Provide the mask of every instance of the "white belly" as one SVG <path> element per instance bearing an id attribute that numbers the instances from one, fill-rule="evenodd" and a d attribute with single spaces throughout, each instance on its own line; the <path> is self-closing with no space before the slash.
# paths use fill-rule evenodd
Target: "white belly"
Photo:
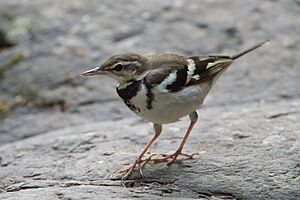
<path id="1" fill-rule="evenodd" d="M 139 110 L 136 114 L 142 118 L 148 121 L 159 124 L 165 124 L 174 122 L 196 110 L 202 104 L 204 99 L 211 88 L 211 84 L 207 83 L 201 83 L 203 84 L 189 86 L 184 89 L 177 92 L 169 92 L 163 91 L 159 86 L 153 87 L 154 99 L 152 105 L 152 109 L 147 109 L 147 103 L 146 90 L 143 86 L 139 93 L 134 97 L 129 102 L 139 108 Z"/>

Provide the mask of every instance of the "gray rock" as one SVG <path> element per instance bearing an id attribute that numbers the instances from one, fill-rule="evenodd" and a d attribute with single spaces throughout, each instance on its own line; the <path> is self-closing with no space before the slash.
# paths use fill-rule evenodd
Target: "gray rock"
<path id="1" fill-rule="evenodd" d="M 115 122 L 102 122 L 88 123 L 53 131 L 24 140 L 0 146 L 1 163 L 0 174 L 1 179 L 0 186 L 4 193 L 0 194 L 1 199 L 8 199 L 25 195 L 28 199 L 42 197 L 42 193 L 49 193 L 48 198 L 54 199 L 58 196 L 75 199 L 103 197 L 104 198 L 148 198 L 173 197 L 189 198 L 250 199 L 300 199 L 300 172 L 299 153 L 300 147 L 299 132 L 300 128 L 297 122 L 300 116 L 299 99 L 291 101 L 280 101 L 272 103 L 252 103 L 246 104 L 210 107 L 205 107 L 199 110 L 200 118 L 185 148 L 186 152 L 199 152 L 201 155 L 192 160 L 179 159 L 174 165 L 168 167 L 163 163 L 158 164 L 150 163 L 146 165 L 143 171 L 145 178 L 141 180 L 138 173 L 133 174 L 131 178 L 138 178 L 132 184 L 134 188 L 124 188 L 118 180 L 120 176 L 115 170 L 133 162 L 140 151 L 151 137 L 148 133 L 152 126 L 142 123 L 137 123 L 132 119 L 126 119 Z M 184 120 L 173 125 L 167 125 L 158 141 L 151 149 L 151 153 L 166 153 L 175 151 L 188 124 L 188 119 Z M 282 109 L 291 113 L 274 119 L 267 116 L 282 112 Z M 248 137 L 236 137 L 236 135 L 246 133 Z"/>

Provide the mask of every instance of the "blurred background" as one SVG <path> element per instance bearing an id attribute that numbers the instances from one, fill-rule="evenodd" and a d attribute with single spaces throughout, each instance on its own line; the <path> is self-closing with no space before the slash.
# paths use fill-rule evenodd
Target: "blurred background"
<path id="1" fill-rule="evenodd" d="M 127 0 L 116 1 L 106 0 L 99 1 L 93 0 L 86 1 L 78 0 L 0 0 L 0 145 L 66 127 L 94 122 L 118 120 L 129 117 L 135 117 L 120 101 L 115 91 L 115 81 L 105 77 L 86 78 L 81 76 L 82 72 L 100 63 L 112 54 L 127 51 L 142 53 L 166 52 L 187 55 L 210 54 L 234 54 L 257 43 L 270 38 L 272 41 L 258 50 L 238 60 L 223 76 L 206 99 L 205 106 L 230 105 L 258 101 L 270 102 L 294 98 L 299 98 L 300 56 L 300 0 L 248 0 L 242 1 L 198 0 L 153 0 L 149 1 Z"/>

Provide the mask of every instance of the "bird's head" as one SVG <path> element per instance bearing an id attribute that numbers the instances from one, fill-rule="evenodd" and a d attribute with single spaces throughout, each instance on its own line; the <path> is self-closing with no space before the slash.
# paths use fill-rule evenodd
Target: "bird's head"
<path id="1" fill-rule="evenodd" d="M 140 77 L 145 73 L 146 69 L 145 64 L 146 66 L 147 59 L 144 57 L 138 54 L 134 53 L 123 53 L 125 54 L 120 54 L 114 55 L 110 57 L 102 64 L 94 68 L 83 73 L 83 75 L 87 76 L 100 75 L 105 75 L 109 76 L 113 78 L 119 82 L 125 82 L 138 79 Z"/>

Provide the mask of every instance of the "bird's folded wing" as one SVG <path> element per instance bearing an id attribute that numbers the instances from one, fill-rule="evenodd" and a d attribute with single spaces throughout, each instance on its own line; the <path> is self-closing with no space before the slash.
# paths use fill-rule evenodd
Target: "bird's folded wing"
<path id="1" fill-rule="evenodd" d="M 201 57 L 190 57 L 189 59 L 193 60 L 195 64 L 195 69 L 192 73 L 192 68 L 191 70 L 192 76 L 191 74 L 190 80 L 186 83 L 186 87 L 187 86 L 195 84 L 199 84 L 207 81 L 214 80 L 217 76 L 223 72 L 230 66 L 233 61 L 233 60 L 226 56 L 210 56 L 205 58 Z"/>
<path id="2" fill-rule="evenodd" d="M 163 89 L 173 92 L 179 91 L 191 85 L 198 84 L 208 81 L 213 81 L 215 77 L 222 72 L 227 69 L 233 60 L 226 56 L 210 56 L 202 57 L 196 56 L 198 57 L 191 57 L 187 58 L 187 63 L 183 63 L 182 66 L 178 66 L 178 62 L 176 67 L 173 67 L 170 62 L 170 66 L 156 69 L 151 71 L 145 78 L 145 82 L 152 87 L 159 85 Z"/>

